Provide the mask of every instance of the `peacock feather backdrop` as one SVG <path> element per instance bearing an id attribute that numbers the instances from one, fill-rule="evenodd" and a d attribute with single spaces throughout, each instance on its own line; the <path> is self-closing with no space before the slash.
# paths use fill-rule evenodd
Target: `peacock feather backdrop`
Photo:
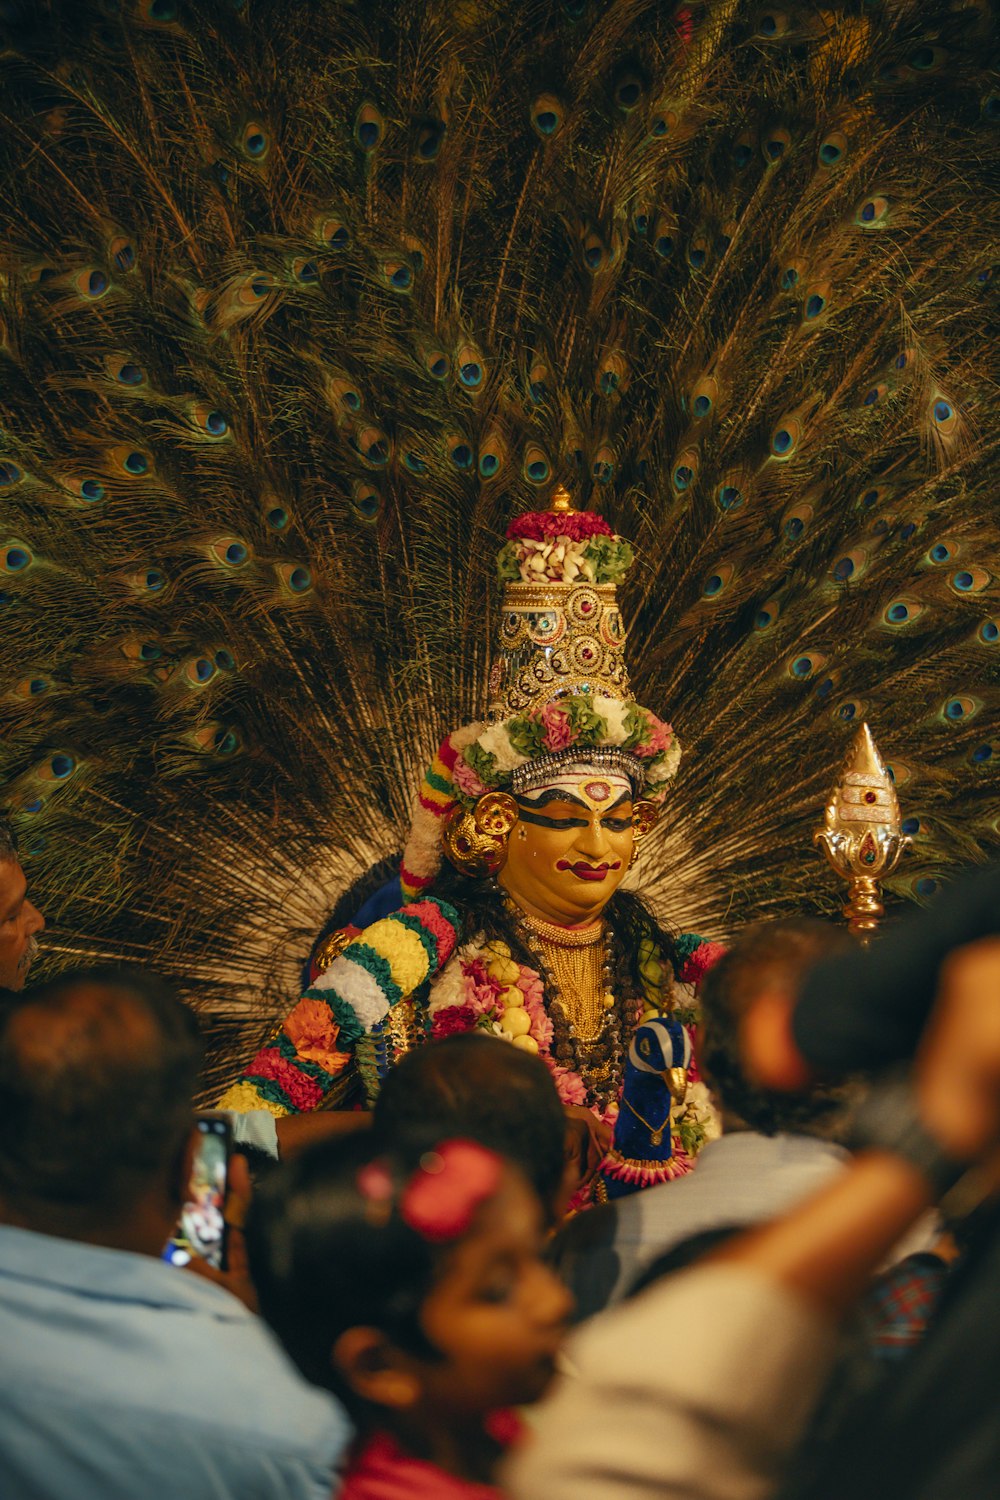
<path id="1" fill-rule="evenodd" d="M 6 0 L 0 11 L 0 181 L 0 785 L 51 930 L 49 963 L 121 957 L 176 976 L 214 1029 L 207 1090 L 236 1073 L 296 991 L 300 960 L 345 886 L 402 845 L 419 776 L 444 733 L 482 713 L 496 596 L 492 561 L 514 514 L 543 506 L 557 481 L 634 543 L 640 557 L 625 602 L 635 695 L 672 721 L 687 755 L 641 869 L 644 888 L 671 924 L 719 936 L 750 919 L 839 900 L 809 843 L 825 791 L 856 727 L 866 717 L 894 773 L 915 845 L 895 877 L 895 895 L 926 898 L 951 867 L 984 857 L 1000 843 L 998 696 L 997 326 L 1000 121 L 996 26 L 988 0 L 862 0 L 777 8 L 734 0 L 376 0 L 291 6 L 271 0 Z"/>

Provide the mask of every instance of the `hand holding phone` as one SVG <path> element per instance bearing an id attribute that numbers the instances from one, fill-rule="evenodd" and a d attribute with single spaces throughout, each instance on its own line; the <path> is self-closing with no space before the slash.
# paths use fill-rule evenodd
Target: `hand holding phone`
<path id="1" fill-rule="evenodd" d="M 202 1112 L 196 1118 L 198 1140 L 186 1197 L 177 1226 L 163 1253 L 163 1258 L 173 1265 L 185 1266 L 196 1256 L 217 1270 L 224 1270 L 226 1265 L 226 1224 L 225 1213 L 232 1139 L 229 1117 L 222 1112 Z"/>

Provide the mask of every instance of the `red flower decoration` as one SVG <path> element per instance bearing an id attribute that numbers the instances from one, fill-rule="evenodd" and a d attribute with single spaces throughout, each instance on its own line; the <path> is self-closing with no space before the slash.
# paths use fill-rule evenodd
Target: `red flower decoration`
<path id="1" fill-rule="evenodd" d="M 526 539 L 540 541 L 555 537 L 564 537 L 574 541 L 583 541 L 598 535 L 613 536 L 614 532 L 606 520 L 598 514 L 589 512 L 569 513 L 547 512 L 527 512 L 515 518 L 507 529 L 506 536 L 508 540 Z"/>
<path id="2" fill-rule="evenodd" d="M 718 942 L 704 941 L 695 948 L 680 967 L 677 977 L 680 982 L 695 985 L 699 984 L 709 970 L 727 951 L 726 945 Z"/>
<path id="3" fill-rule="evenodd" d="M 492 1152 L 471 1141 L 459 1139 L 445 1142 L 424 1157 L 420 1167 L 410 1179 L 400 1198 L 399 1213 L 404 1222 L 429 1242 L 443 1244 L 458 1238 L 469 1229 L 479 1207 L 497 1192 L 503 1169 L 502 1160 Z"/>
<path id="4" fill-rule="evenodd" d="M 434 1014 L 432 1021 L 432 1038 L 438 1039 L 457 1033 L 464 1033 L 474 1029 L 483 1014 L 469 1004 L 444 1006 Z"/>
<path id="5" fill-rule="evenodd" d="M 275 1081 L 281 1087 L 295 1110 L 305 1112 L 315 1109 L 322 1099 L 324 1091 L 317 1080 L 299 1071 L 294 1064 L 284 1057 L 276 1049 L 270 1048 L 258 1053 L 248 1071 L 251 1076 Z"/>

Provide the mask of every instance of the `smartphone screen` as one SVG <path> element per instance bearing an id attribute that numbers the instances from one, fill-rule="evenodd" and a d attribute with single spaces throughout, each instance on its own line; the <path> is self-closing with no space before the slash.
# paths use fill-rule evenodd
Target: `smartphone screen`
<path id="1" fill-rule="evenodd" d="M 162 1256 L 173 1265 L 183 1266 L 198 1255 L 218 1270 L 225 1266 L 225 1221 L 224 1216 L 231 1137 L 229 1118 L 222 1114 L 203 1113 L 196 1117 L 198 1140 L 186 1200 L 176 1229 Z"/>

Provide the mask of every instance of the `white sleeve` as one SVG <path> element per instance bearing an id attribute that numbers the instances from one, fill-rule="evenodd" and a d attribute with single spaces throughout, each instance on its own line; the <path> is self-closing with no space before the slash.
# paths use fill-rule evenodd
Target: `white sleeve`
<path id="1" fill-rule="evenodd" d="M 243 1112 L 237 1111 L 225 1111 L 231 1121 L 234 1145 L 248 1145 L 277 1160 L 279 1152 L 275 1118 L 268 1110 L 252 1110 Z"/>
<path id="2" fill-rule="evenodd" d="M 763 1500 L 771 1493 L 819 1395 L 837 1348 L 836 1330 L 816 1309 L 758 1272 L 721 1263 L 676 1274 L 631 1301 L 591 1321 L 570 1343 L 568 1373 L 530 1420 L 531 1435 L 511 1460 L 502 1479 L 514 1500 Z"/>

